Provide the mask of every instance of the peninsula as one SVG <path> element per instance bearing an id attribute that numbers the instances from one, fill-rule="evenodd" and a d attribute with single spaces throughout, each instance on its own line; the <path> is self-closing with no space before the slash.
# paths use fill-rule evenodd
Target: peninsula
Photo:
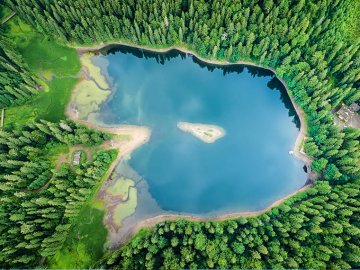
<path id="1" fill-rule="evenodd" d="M 187 132 L 206 143 L 213 143 L 225 135 L 225 130 L 219 126 L 197 123 L 182 122 L 178 122 L 177 127 L 181 130 L 185 132 Z"/>

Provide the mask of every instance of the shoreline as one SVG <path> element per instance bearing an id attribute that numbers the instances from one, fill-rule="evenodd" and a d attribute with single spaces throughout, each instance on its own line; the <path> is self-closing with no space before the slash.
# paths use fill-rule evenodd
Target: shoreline
<path id="1" fill-rule="evenodd" d="M 126 243 L 138 232 L 144 228 L 148 229 L 153 227 L 157 224 L 166 221 L 175 221 L 181 219 L 197 222 L 210 221 L 222 221 L 230 219 L 235 219 L 241 217 L 253 217 L 258 216 L 278 206 L 288 199 L 312 187 L 315 174 L 311 170 L 310 166 L 312 161 L 310 157 L 303 153 L 300 148 L 306 136 L 307 126 L 304 111 L 298 107 L 289 91 L 288 87 L 284 80 L 276 75 L 275 69 L 251 62 L 243 61 L 239 61 L 235 63 L 231 63 L 226 61 L 210 60 L 201 57 L 196 53 L 184 47 L 174 46 L 167 48 L 162 48 L 158 49 L 121 42 L 110 42 L 88 47 L 81 47 L 70 45 L 78 51 L 79 55 L 88 52 L 96 52 L 107 47 L 114 45 L 126 46 L 157 53 L 164 53 L 175 50 L 191 55 L 201 62 L 219 66 L 246 65 L 270 70 L 279 81 L 283 84 L 300 121 L 300 126 L 299 133 L 294 144 L 294 148 L 290 151 L 293 156 L 303 162 L 307 168 L 307 178 L 304 184 L 301 188 L 290 194 L 275 201 L 271 204 L 263 209 L 258 211 L 242 212 L 234 212 L 212 217 L 203 217 L 194 215 L 180 214 L 163 214 L 142 220 L 130 229 L 124 236 L 121 241 L 113 247 L 118 248 Z M 123 153 L 122 146 L 117 158 L 110 167 L 106 176 L 106 181 L 109 177 L 120 160 L 125 156 L 131 154 L 131 152 L 149 140 L 151 132 L 148 128 L 139 126 L 123 125 L 112 127 L 103 127 L 85 120 L 79 120 L 71 109 L 71 98 L 66 108 L 66 115 L 72 120 L 88 127 L 117 134 L 126 135 L 124 132 L 127 128 L 134 129 L 143 128 L 147 130 L 147 134 L 142 141 L 139 141 Z"/>
<path id="2" fill-rule="evenodd" d="M 306 183 L 303 187 L 290 194 L 275 201 L 273 203 L 261 210 L 255 211 L 250 211 L 234 212 L 215 216 L 205 217 L 195 215 L 187 214 L 162 214 L 152 217 L 143 220 L 139 222 L 128 231 L 121 240 L 121 242 L 117 243 L 112 249 L 116 249 L 122 246 L 130 241 L 132 237 L 138 233 L 142 229 L 150 229 L 160 223 L 167 221 L 171 221 L 184 220 L 192 222 L 205 222 L 209 221 L 214 222 L 223 222 L 221 221 L 236 219 L 242 217 L 255 217 L 265 213 L 280 205 L 287 200 L 294 196 L 307 190 L 314 185 L 311 183 Z"/>
<path id="3" fill-rule="evenodd" d="M 302 143 L 306 137 L 307 125 L 304 111 L 298 107 L 290 93 L 289 88 L 285 81 L 281 78 L 276 75 L 275 69 L 271 67 L 267 67 L 256 63 L 245 61 L 232 62 L 206 59 L 200 56 L 195 52 L 185 47 L 177 46 L 173 46 L 166 48 L 153 48 L 145 46 L 133 44 L 125 42 L 108 42 L 88 47 L 84 46 L 79 46 L 69 45 L 77 50 L 80 55 L 87 52 L 97 52 L 108 47 L 119 45 L 120 46 L 126 46 L 143 50 L 151 52 L 160 53 L 166 53 L 175 50 L 179 51 L 183 53 L 190 54 L 200 61 L 206 64 L 221 66 L 246 65 L 264 69 L 271 71 L 275 76 L 282 84 L 284 86 L 293 106 L 300 121 L 300 128 L 299 133 L 295 141 L 294 146 L 292 150 L 294 157 L 304 162 L 307 167 L 308 171 L 308 178 L 313 177 L 310 166 L 312 161 L 311 158 L 301 152 L 300 149 Z"/>
<path id="4" fill-rule="evenodd" d="M 204 142 L 209 144 L 214 143 L 219 139 L 225 136 L 225 130 L 221 127 L 216 125 L 208 124 L 197 123 L 183 122 L 181 121 L 177 123 L 178 130 L 179 129 L 184 132 L 190 134 L 196 138 Z"/>
<path id="5" fill-rule="evenodd" d="M 113 149 L 117 148 L 119 151 L 117 158 L 113 161 L 108 170 L 106 174 L 104 183 L 108 180 L 115 168 L 118 164 L 122 158 L 126 158 L 130 156 L 133 151 L 149 141 L 151 134 L 151 130 L 144 126 L 129 125 L 107 126 L 101 126 L 90 122 L 86 120 L 81 120 L 76 117 L 76 113 L 72 110 L 69 102 L 66 108 L 65 115 L 70 119 L 77 123 L 81 124 L 89 128 L 90 128 L 110 133 L 110 134 L 120 136 L 130 136 L 129 141 L 128 139 L 114 138 L 107 142 L 106 149 Z"/>

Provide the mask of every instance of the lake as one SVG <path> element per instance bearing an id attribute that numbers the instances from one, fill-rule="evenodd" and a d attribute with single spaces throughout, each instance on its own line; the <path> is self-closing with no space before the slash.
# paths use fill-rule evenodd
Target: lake
<path id="1" fill-rule="evenodd" d="M 145 181 L 149 193 L 162 211 L 193 214 L 203 216 L 233 212 L 261 210 L 273 202 L 295 191 L 304 185 L 307 177 L 303 168 L 304 164 L 289 154 L 293 147 L 299 131 L 299 120 L 284 87 L 271 71 L 264 69 L 241 65 L 218 66 L 202 63 L 194 57 L 175 50 L 160 54 L 123 46 L 106 49 L 93 58 L 94 63 L 108 62 L 104 70 L 111 82 L 113 90 L 111 97 L 102 104 L 97 119 L 107 125 L 129 124 L 148 126 L 152 132 L 150 142 L 137 149 L 126 163 Z M 176 124 L 180 121 L 218 125 L 226 131 L 226 135 L 212 144 L 205 143 L 197 138 L 178 129 Z"/>

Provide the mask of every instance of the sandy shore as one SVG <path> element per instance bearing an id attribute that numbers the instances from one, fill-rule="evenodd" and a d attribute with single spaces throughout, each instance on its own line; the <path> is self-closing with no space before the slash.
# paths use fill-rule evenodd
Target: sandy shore
<path id="1" fill-rule="evenodd" d="M 106 141 L 100 146 L 104 149 L 119 149 L 119 153 L 115 161 L 111 165 L 105 178 L 105 179 L 109 178 L 114 169 L 119 162 L 123 158 L 128 158 L 135 149 L 148 142 L 151 136 L 151 132 L 149 128 L 143 126 L 125 125 L 121 125 L 114 127 L 103 127 L 85 120 L 81 120 L 77 119 L 77 114 L 68 106 L 66 110 L 66 115 L 72 120 L 76 122 L 84 125 L 88 127 L 110 133 L 116 136 L 112 140 Z"/>
<path id="2" fill-rule="evenodd" d="M 226 61 L 222 61 L 206 59 L 201 57 L 196 53 L 187 48 L 178 46 L 173 46 L 166 48 L 152 48 L 144 46 L 136 45 L 124 42 L 106 42 L 108 43 L 103 43 L 89 47 L 83 46 L 78 46 L 68 45 L 75 48 L 81 54 L 87 52 L 95 52 L 107 47 L 114 45 L 122 45 L 140 49 L 147 51 L 153 52 L 164 53 L 168 52 L 172 50 L 177 50 L 184 53 L 193 55 L 195 57 L 200 61 L 204 63 L 217 65 L 222 66 L 241 65 L 245 65 L 257 67 L 269 70 L 273 72 L 276 75 L 275 69 L 270 67 L 265 66 L 251 62 L 245 61 L 239 61 L 234 63 Z M 284 86 L 300 120 L 301 125 L 298 137 L 296 139 L 292 153 L 295 157 L 303 161 L 308 168 L 308 174 L 309 178 L 314 177 L 310 170 L 311 158 L 302 152 L 301 151 L 301 146 L 306 136 L 307 129 L 307 125 L 304 111 L 298 107 L 293 98 L 285 81 L 281 78 L 277 77 L 281 82 Z"/>
<path id="3" fill-rule="evenodd" d="M 187 132 L 206 143 L 213 143 L 217 140 L 225 135 L 225 130 L 219 126 L 197 123 L 182 122 L 178 122 L 177 127 L 181 130 L 185 132 Z"/>
<path id="4" fill-rule="evenodd" d="M 113 248 L 118 248 L 126 243 L 131 240 L 131 238 L 141 230 L 145 228 L 150 229 L 156 225 L 162 222 L 167 221 L 176 221 L 182 219 L 189 221 L 199 222 L 214 221 L 223 221 L 231 219 L 236 219 L 242 217 L 255 217 L 260 215 L 280 205 L 287 200 L 292 197 L 299 193 L 303 192 L 312 187 L 312 184 L 307 184 L 300 189 L 274 202 L 267 207 L 259 211 L 245 212 L 237 212 L 211 217 L 204 217 L 193 215 L 169 214 L 164 214 L 149 218 L 143 220 L 138 223 L 122 237 L 121 242 L 117 243 L 117 245 Z"/>
<path id="5" fill-rule="evenodd" d="M 151 228 L 157 224 L 164 221 L 174 221 L 180 219 L 185 219 L 191 221 L 222 221 L 228 219 L 233 219 L 241 217 L 252 217 L 260 215 L 279 205 L 291 197 L 299 193 L 304 191 L 312 186 L 312 181 L 307 181 L 305 186 L 293 193 L 276 201 L 267 207 L 260 211 L 248 212 L 236 212 L 209 218 L 189 215 L 166 214 L 157 216 L 143 220 L 135 225 L 122 239 L 121 243 L 118 243 L 119 246 L 127 242 L 142 228 Z M 102 130 L 116 134 L 124 134 L 125 131 L 134 138 L 133 142 L 129 142 L 122 145 L 118 145 L 121 151 L 117 161 L 113 162 L 111 172 L 123 155 L 129 154 L 136 148 L 145 143 L 146 143 L 150 135 L 150 131 L 144 127 L 128 126 L 122 126 L 114 128 L 108 128 L 100 127 L 86 121 L 80 121 L 71 116 L 71 112 L 66 114 L 72 119 L 89 127 Z M 271 71 L 276 75 L 275 69 L 250 62 L 242 61 L 232 63 L 225 61 L 208 60 L 201 57 L 192 51 L 185 48 L 176 46 L 167 48 L 158 49 L 154 49 L 142 46 L 120 42 L 110 42 L 88 47 L 74 47 L 81 53 L 100 50 L 111 45 L 123 45 L 159 53 L 165 53 L 172 50 L 177 50 L 192 55 L 202 62 L 221 66 L 222 65 L 247 65 L 267 69 Z M 304 111 L 298 107 L 290 93 L 287 85 L 284 80 L 278 77 L 278 78 L 285 87 L 292 103 L 300 120 L 301 126 L 298 136 L 294 144 L 293 155 L 304 162 L 308 169 L 308 178 L 313 180 L 315 175 L 310 170 L 311 159 L 305 154 L 300 149 L 305 137 L 306 137 L 307 127 Z M 139 130 L 143 128 L 145 130 Z"/>

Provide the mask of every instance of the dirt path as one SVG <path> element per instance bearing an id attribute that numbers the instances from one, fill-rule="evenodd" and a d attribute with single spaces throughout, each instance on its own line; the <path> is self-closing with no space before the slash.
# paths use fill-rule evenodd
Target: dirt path
<path id="1" fill-rule="evenodd" d="M 104 179 L 108 179 L 112 173 L 114 169 L 122 158 L 128 157 L 132 152 L 134 150 L 139 147 L 143 144 L 147 143 L 150 138 L 151 132 L 148 128 L 143 126 L 125 125 L 121 125 L 114 127 L 102 127 L 88 121 L 82 120 L 77 119 L 77 115 L 71 107 L 72 106 L 67 106 L 65 114 L 71 119 L 76 122 L 84 125 L 88 127 L 110 133 L 110 134 L 117 135 L 111 140 L 105 141 L 100 147 L 103 149 L 118 149 L 119 153 L 117 157 L 111 165 Z"/>

